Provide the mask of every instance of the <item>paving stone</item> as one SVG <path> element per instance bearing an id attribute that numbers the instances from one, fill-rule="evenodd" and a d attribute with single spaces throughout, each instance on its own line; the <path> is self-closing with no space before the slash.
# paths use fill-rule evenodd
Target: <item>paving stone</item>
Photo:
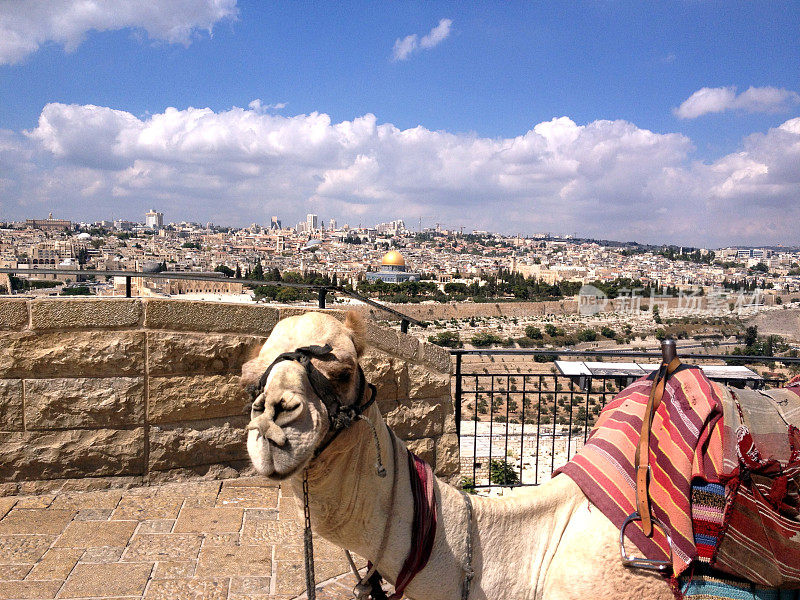
<path id="1" fill-rule="evenodd" d="M 226 480 L 222 482 L 222 489 L 240 487 L 268 487 L 277 489 L 281 488 L 279 482 L 263 476 L 255 476 L 251 477 L 238 477 L 240 478 Z"/>
<path id="2" fill-rule="evenodd" d="M 263 545 L 251 546 L 204 546 L 199 555 L 196 576 L 263 576 L 271 573 L 271 548 Z"/>
<path id="3" fill-rule="evenodd" d="M 15 508 L 0 521 L 0 535 L 21 534 L 33 534 L 56 535 L 61 533 L 74 516 L 75 512 L 70 510 L 32 509 L 19 509 Z"/>
<path id="4" fill-rule="evenodd" d="M 153 579 L 180 579 L 192 577 L 194 575 L 196 567 L 196 561 L 188 562 L 166 561 L 158 561 Z"/>
<path id="5" fill-rule="evenodd" d="M 277 508 L 278 504 L 278 490 L 274 488 L 264 487 L 256 487 L 252 488 L 244 487 L 237 487 L 235 488 L 223 488 L 220 492 L 216 499 L 216 506 L 230 506 L 254 508 Z"/>
<path id="6" fill-rule="evenodd" d="M 231 579 L 230 593 L 234 594 L 247 594 L 262 595 L 269 594 L 271 577 L 266 576 L 257 576 L 253 577 L 235 577 Z"/>
<path id="7" fill-rule="evenodd" d="M 9 536 L 0 536 L 0 564 L 34 563 L 46 552 L 53 542 L 55 538 L 54 536 L 38 535 L 11 535 Z"/>
<path id="8" fill-rule="evenodd" d="M 136 535 L 147 534 L 163 534 L 171 532 L 175 522 L 174 520 L 166 519 L 158 519 L 156 520 L 142 521 L 136 531 Z"/>
<path id="9" fill-rule="evenodd" d="M 168 496 L 163 497 L 129 496 L 122 497 L 117 507 L 114 511 L 111 517 L 112 520 L 138 520 L 163 519 L 176 519 L 182 504 L 182 499 L 178 497 Z"/>
<path id="10" fill-rule="evenodd" d="M 13 497 L 0 497 L 0 519 L 2 519 L 15 505 L 18 501 L 18 499 Z"/>
<path id="11" fill-rule="evenodd" d="M 124 547 L 119 547 L 106 546 L 102 547 L 87 548 L 80 560 L 84 563 L 115 563 L 119 561 L 126 548 Z"/>
<path id="12" fill-rule="evenodd" d="M 278 520 L 279 516 L 279 511 L 276 509 L 245 509 L 245 520 Z"/>
<path id="13" fill-rule="evenodd" d="M 225 600 L 228 595 L 229 582 L 228 578 L 210 579 L 188 578 L 190 579 L 173 579 L 153 580 L 148 588 L 145 600 L 195 600 L 199 599 L 208 600 Z"/>
<path id="14" fill-rule="evenodd" d="M 112 509 L 96 509 L 90 508 L 88 509 L 83 509 L 79 511 L 73 519 L 77 521 L 108 521 L 113 511 Z"/>
<path id="15" fill-rule="evenodd" d="M 218 546 L 235 546 L 239 545 L 240 541 L 239 533 L 211 533 L 205 534 L 205 538 L 203 543 L 203 547 Z"/>
<path id="16" fill-rule="evenodd" d="M 115 509 L 123 495 L 123 492 L 119 490 L 103 490 L 101 491 L 77 492 L 65 492 L 58 494 L 51 504 L 50 508 L 55 509 L 65 508 L 78 510 L 89 509 Z"/>
<path id="17" fill-rule="evenodd" d="M 57 593 L 63 581 L 57 580 L 51 581 L 0 581 L 0 598 L 12 598 L 21 600 L 28 599 L 42 600 L 55 598 Z"/>
<path id="18" fill-rule="evenodd" d="M 136 521 L 110 521 L 106 522 L 90 521 L 77 522 L 73 521 L 68 526 L 55 545 L 61 547 L 80 547 L 87 548 L 107 546 L 124 547 L 130 538 L 138 524 Z"/>
<path id="19" fill-rule="evenodd" d="M 69 574 L 84 552 L 80 549 L 51 548 L 33 568 L 28 575 L 26 579 L 33 580 L 52 580 L 57 579 L 63 581 Z"/>
<path id="20" fill-rule="evenodd" d="M 211 509 L 195 508 L 183 508 L 180 513 L 174 529 L 175 533 L 192 533 L 238 532 L 242 525 L 243 509 L 239 508 L 215 508 Z"/>
<path id="21" fill-rule="evenodd" d="M 217 497 L 215 496 L 196 496 L 194 497 L 188 497 L 184 499 L 183 506 L 185 508 L 202 508 L 206 507 L 210 508 L 215 506 Z"/>
<path id="22" fill-rule="evenodd" d="M 291 562 L 282 562 L 276 561 L 276 583 L 275 590 L 276 594 L 300 594 L 305 592 L 305 573 L 303 561 Z M 333 561 L 315 560 L 315 573 L 318 581 L 332 578 L 345 572 L 342 568 L 341 564 Z"/>
<path id="23" fill-rule="evenodd" d="M 56 496 L 55 494 L 45 494 L 38 496 L 28 496 L 20 497 L 16 503 L 15 508 L 20 509 L 26 508 L 24 509 L 48 508 Z"/>
<path id="24" fill-rule="evenodd" d="M 202 542 L 202 536 L 198 534 L 145 534 L 133 536 L 122 558 L 123 561 L 129 562 L 133 561 L 138 562 L 152 562 L 164 560 L 192 560 L 197 558 Z"/>
<path id="25" fill-rule="evenodd" d="M 0 564 L 0 581 L 17 580 L 22 580 L 32 568 L 32 565 L 28 564 Z"/>
<path id="26" fill-rule="evenodd" d="M 104 564 L 87 564 L 79 563 L 71 573 L 59 595 L 63 598 L 80 598 L 114 596 L 141 596 L 144 592 L 146 583 L 153 568 L 153 564 L 126 563 Z"/>
<path id="27" fill-rule="evenodd" d="M 222 481 L 185 481 L 181 482 L 164 484 L 154 488 L 156 496 L 173 496 L 178 497 L 201 496 L 216 496 L 219 492 L 223 483 Z"/>
<path id="28" fill-rule="evenodd" d="M 241 539 L 242 543 L 246 545 L 257 544 L 283 544 L 302 543 L 303 529 L 302 524 L 296 521 L 290 520 L 285 521 L 283 520 L 274 521 L 266 520 L 251 520 L 245 522 L 242 532 Z"/>

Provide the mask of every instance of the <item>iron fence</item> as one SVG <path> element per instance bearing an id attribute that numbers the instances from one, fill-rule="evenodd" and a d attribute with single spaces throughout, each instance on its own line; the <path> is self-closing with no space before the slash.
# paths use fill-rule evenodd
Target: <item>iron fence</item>
<path id="1" fill-rule="evenodd" d="M 536 485 L 549 478 L 554 469 L 567 462 L 583 446 L 601 410 L 615 395 L 640 376 L 612 374 L 575 376 L 558 373 L 552 361 L 558 358 L 572 357 L 606 362 L 610 365 L 632 359 L 648 359 L 652 363 L 661 362 L 661 352 L 567 351 L 520 349 L 495 349 L 491 350 L 451 350 L 455 360 L 454 397 L 463 484 L 477 488 Z M 689 365 L 710 361 L 741 364 L 761 364 L 769 362 L 800 365 L 800 358 L 739 356 L 706 354 L 684 354 L 679 357 Z M 764 377 L 746 384 L 752 386 L 779 386 L 787 381 L 781 377 Z M 523 362 L 468 362 L 471 356 L 498 358 L 518 356 Z M 711 379 L 730 385 L 744 384 L 736 379 L 711 375 Z"/>

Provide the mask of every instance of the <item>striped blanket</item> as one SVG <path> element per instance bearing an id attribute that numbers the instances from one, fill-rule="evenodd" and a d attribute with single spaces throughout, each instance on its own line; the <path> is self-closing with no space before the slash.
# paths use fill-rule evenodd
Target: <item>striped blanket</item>
<path id="1" fill-rule="evenodd" d="M 708 380 L 699 368 L 683 365 L 667 380 L 662 402 L 654 415 L 650 445 L 651 472 L 649 490 L 653 516 L 663 523 L 671 536 L 673 573 L 678 578 L 695 560 L 739 574 L 746 573 L 749 580 L 776 587 L 800 572 L 800 535 L 794 540 L 791 524 L 800 525 L 794 518 L 800 505 L 796 481 L 800 481 L 800 433 L 796 429 L 797 455 L 790 446 L 786 425 L 800 416 L 800 396 L 792 390 L 771 390 L 771 402 L 753 397 L 765 392 L 730 390 Z M 604 409 L 584 448 L 566 465 L 557 471 L 571 477 L 598 508 L 619 528 L 635 509 L 634 457 L 653 375 L 637 381 L 621 392 Z M 664 532 L 656 527 L 651 538 L 646 537 L 637 521 L 627 527 L 626 535 L 649 559 L 668 560 L 671 552 Z M 758 497 L 748 503 L 748 498 L 761 493 L 769 510 L 783 510 L 787 522 L 782 530 L 766 517 Z M 786 564 L 780 574 L 768 573 L 775 568 L 775 555 L 784 556 Z M 795 459 L 798 470 L 788 467 Z"/>
<path id="2" fill-rule="evenodd" d="M 676 575 L 682 573 L 697 557 L 691 517 L 691 483 L 694 476 L 719 484 L 722 464 L 721 428 L 714 427 L 723 417 L 722 401 L 715 388 L 699 368 L 683 365 L 667 380 L 661 404 L 654 414 L 650 446 L 651 456 L 650 496 L 653 516 L 666 525 L 671 536 L 673 570 Z M 571 477 L 582 489 L 587 496 L 617 527 L 621 527 L 626 517 L 636 510 L 635 499 L 634 456 L 652 383 L 653 375 L 635 382 L 620 393 L 604 408 L 585 446 L 569 463 L 557 471 Z M 638 522 L 626 528 L 626 535 L 648 559 L 668 560 L 670 555 L 668 543 L 663 531 L 656 527 L 652 538 L 645 537 Z"/>

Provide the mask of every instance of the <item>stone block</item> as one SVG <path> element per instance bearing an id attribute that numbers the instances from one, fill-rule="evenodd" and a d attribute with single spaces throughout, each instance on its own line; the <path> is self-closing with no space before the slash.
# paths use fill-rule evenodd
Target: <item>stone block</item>
<path id="1" fill-rule="evenodd" d="M 165 375 L 214 374 L 241 373 L 242 364 L 257 355 L 267 338 L 225 334 L 197 334 L 148 332 L 148 373 L 152 376 Z"/>
<path id="2" fill-rule="evenodd" d="M 0 380 L 0 431 L 23 431 L 23 389 L 21 380 L 16 379 L 14 380 Z"/>
<path id="3" fill-rule="evenodd" d="M 445 433 L 436 442 L 436 454 L 435 475 L 451 479 L 457 477 L 460 471 L 460 456 L 459 441 L 456 433 Z"/>
<path id="4" fill-rule="evenodd" d="M 308 312 L 320 312 L 328 314 L 340 321 L 344 321 L 345 316 L 347 311 L 339 309 L 318 309 L 298 307 L 279 307 L 279 320 L 290 317 L 304 314 Z M 328 301 L 330 301 L 330 297 L 328 297 Z"/>
<path id="5" fill-rule="evenodd" d="M 242 416 L 170 425 L 150 426 L 150 471 L 157 471 L 247 459 L 245 428 L 250 416 Z"/>
<path id="6" fill-rule="evenodd" d="M 240 508 L 217 507 L 213 508 L 191 508 L 183 507 L 174 528 L 174 533 L 237 533 L 242 527 L 244 510 Z"/>
<path id="7" fill-rule="evenodd" d="M 278 319 L 278 309 L 270 306 L 173 300 L 147 300 L 145 306 L 145 326 L 149 329 L 158 329 L 206 332 L 225 332 L 248 333 L 258 335 L 269 335 Z"/>
<path id="8" fill-rule="evenodd" d="M 395 433 L 398 437 L 405 440 L 439 436 L 443 430 L 444 415 L 440 403 L 436 402 L 419 401 L 400 405 L 385 416 L 386 423 Z"/>
<path id="9" fill-rule="evenodd" d="M 130 299 L 83 299 L 71 298 L 69 299 L 47 299 L 32 301 L 31 306 L 31 328 L 36 329 L 53 329 L 57 330 L 107 328 L 115 329 L 135 327 L 139 325 L 142 315 L 142 308 L 140 300 Z"/>
<path id="10" fill-rule="evenodd" d="M 0 480 L 13 481 L 24 479 L 51 479 L 69 477 L 93 477 L 111 475 L 125 475 L 142 473 L 144 466 L 144 428 L 127 430 L 114 430 L 110 429 L 84 430 L 11 432 L 6 434 L 0 445 Z"/>
<path id="11" fill-rule="evenodd" d="M 82 548 L 97 548 L 104 547 L 125 548 L 128 543 L 138 524 L 136 521 L 72 521 L 56 542 L 55 547 Z"/>
<path id="12" fill-rule="evenodd" d="M 369 348 L 361 358 L 360 363 L 365 373 L 367 381 L 375 385 L 377 389 L 378 402 L 382 412 L 387 412 L 393 409 L 398 399 L 406 399 L 408 394 L 408 373 L 405 361 L 393 357 L 383 352 Z"/>
<path id="13" fill-rule="evenodd" d="M 55 598 L 61 586 L 62 582 L 57 580 L 45 581 L 39 581 L 28 580 L 24 581 L 0 581 L 0 597 L 4 598 L 27 599 L 50 599 Z"/>
<path id="14" fill-rule="evenodd" d="M 435 344 L 427 343 L 420 343 L 422 359 L 426 366 L 442 373 L 451 373 L 451 355 L 447 349 Z"/>
<path id="15" fill-rule="evenodd" d="M 398 353 L 400 357 L 410 360 L 416 360 L 418 357 L 420 346 L 420 342 L 414 337 L 410 335 L 401 333 L 397 333 L 398 341 L 397 353 Z"/>
<path id="16" fill-rule="evenodd" d="M 38 509 L 20 509 L 16 508 L 9 513 L 0 522 L 0 535 L 23 535 L 27 534 L 58 535 L 62 532 L 75 515 L 75 511 L 71 510 L 49 509 L 44 508 Z"/>
<path id="17" fill-rule="evenodd" d="M 126 378 L 117 378 L 33 379 L 25 381 L 25 420 L 27 430 L 87 428 L 121 428 L 144 424 L 145 409 L 144 378 Z"/>
<path id="18" fill-rule="evenodd" d="M 366 340 L 369 347 L 378 349 L 393 355 L 398 354 L 398 334 L 394 330 L 379 326 L 369 321 L 366 321 Z"/>
<path id="19" fill-rule="evenodd" d="M 263 545 L 244 545 L 240 546 L 214 546 L 204 547 L 200 552 L 195 576 L 223 576 L 227 577 L 242 576 L 251 576 L 270 575 L 272 567 L 270 551 L 266 551 Z"/>
<path id="20" fill-rule="evenodd" d="M 434 371 L 421 366 L 413 364 L 409 366 L 409 391 L 408 398 L 413 399 L 443 397 L 450 395 L 450 375 Z"/>
<path id="21" fill-rule="evenodd" d="M 0 337 L 0 376 L 7 378 L 17 377 L 28 378 L 79 377 L 83 376 L 96 377 L 135 376 L 144 374 L 145 333 L 141 332 L 96 331 L 92 332 L 66 332 L 37 334 L 32 332 L 8 333 Z"/>
<path id="22" fill-rule="evenodd" d="M 436 446 L 434 440 L 430 438 L 423 438 L 419 439 L 406 441 L 406 445 L 408 449 L 434 468 L 436 467 Z"/>
<path id="23" fill-rule="evenodd" d="M 28 308 L 27 301 L 14 299 L 2 299 L 0 302 L 0 330 L 19 330 L 27 327 L 29 319 L 28 314 Z"/>
<path id="24" fill-rule="evenodd" d="M 235 417 L 249 414 L 250 400 L 237 375 L 212 375 L 205 376 L 151 377 L 149 385 L 148 422 L 157 424 L 225 417 Z"/>

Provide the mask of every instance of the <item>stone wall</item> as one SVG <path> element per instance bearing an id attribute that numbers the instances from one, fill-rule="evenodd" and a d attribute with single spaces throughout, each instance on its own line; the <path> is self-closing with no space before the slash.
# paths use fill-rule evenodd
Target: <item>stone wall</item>
<path id="1" fill-rule="evenodd" d="M 154 299 L 0 299 L 0 495 L 57 488 L 147 484 L 190 476 L 218 477 L 235 476 L 249 469 L 243 429 L 249 419 L 249 401 L 239 383 L 242 364 L 256 354 L 278 320 L 304 311 L 296 308 Z M 368 379 L 377 385 L 381 410 L 394 430 L 442 476 L 453 477 L 458 471 L 458 448 L 450 386 L 450 360 L 447 351 L 371 323 L 367 326 L 370 346 L 362 362 Z M 342 311 L 328 311 L 341 319 Z"/>

